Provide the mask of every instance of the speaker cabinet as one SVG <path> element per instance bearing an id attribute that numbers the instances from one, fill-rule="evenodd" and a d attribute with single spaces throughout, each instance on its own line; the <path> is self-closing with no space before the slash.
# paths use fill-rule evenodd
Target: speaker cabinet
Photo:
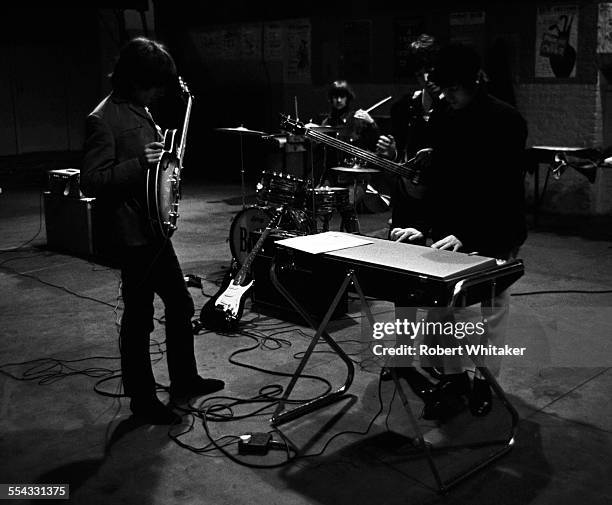
<path id="1" fill-rule="evenodd" d="M 313 269 L 292 267 L 283 270 L 277 275 L 280 281 L 303 308 L 317 319 L 321 319 L 330 307 L 336 293 L 344 278 L 344 272 L 318 267 Z M 300 316 L 272 283 L 270 276 L 270 270 L 272 259 L 275 254 L 275 241 L 279 238 L 270 235 L 253 263 L 253 277 L 255 281 L 252 296 L 253 302 L 259 310 L 295 321 L 304 322 Z M 333 318 L 341 317 L 347 313 L 348 307 L 348 297 L 345 291 L 334 313 Z"/>
<path id="2" fill-rule="evenodd" d="M 93 226 L 92 219 L 94 198 L 73 198 L 45 192 L 44 199 L 45 222 L 47 237 L 47 244 L 50 249 L 82 256 L 90 256 L 94 254 Z"/>
<path id="3" fill-rule="evenodd" d="M 45 221 L 47 236 L 47 245 L 49 249 L 85 257 L 94 257 L 103 263 L 115 265 L 119 264 L 119 243 L 115 233 L 114 227 L 108 216 L 108 210 L 99 204 L 95 198 L 75 198 L 53 193 L 49 191 L 44 193 L 44 203 Z"/>

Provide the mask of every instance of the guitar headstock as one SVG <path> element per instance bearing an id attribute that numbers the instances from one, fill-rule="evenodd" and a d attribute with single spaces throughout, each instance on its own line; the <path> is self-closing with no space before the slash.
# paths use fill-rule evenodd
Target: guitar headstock
<path id="1" fill-rule="evenodd" d="M 178 76 L 178 82 L 181 93 L 185 99 L 187 99 L 191 97 L 193 100 L 193 96 L 186 81 L 180 76 Z"/>
<path id="2" fill-rule="evenodd" d="M 281 120 L 280 127 L 285 130 L 295 134 L 303 134 L 306 129 L 303 123 L 293 119 L 289 116 L 284 114 L 280 114 Z"/>

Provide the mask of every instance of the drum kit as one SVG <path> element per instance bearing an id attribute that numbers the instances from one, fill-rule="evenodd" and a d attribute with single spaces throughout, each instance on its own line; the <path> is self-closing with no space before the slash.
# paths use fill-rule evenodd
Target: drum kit
<path id="1" fill-rule="evenodd" d="M 312 234 L 329 230 L 330 222 L 334 212 L 341 212 L 349 207 L 353 207 L 355 202 L 351 195 L 351 187 L 321 186 L 315 187 L 311 180 L 305 180 L 289 174 L 266 170 L 262 171 L 259 181 L 256 186 L 256 204 L 247 208 L 244 162 L 243 135 L 269 137 L 265 132 L 249 129 L 241 125 L 237 127 L 217 128 L 217 131 L 238 133 L 240 141 L 240 164 L 242 209 L 234 218 L 231 224 L 229 237 L 230 249 L 234 259 L 241 265 L 247 258 L 259 236 L 259 232 L 266 227 L 277 209 L 282 206 L 285 210 L 274 235 L 281 238 Z M 361 166 L 356 161 L 345 166 L 332 167 L 331 170 L 345 173 L 357 179 L 380 171 L 376 169 Z M 322 133 L 332 134 L 337 131 L 337 127 L 321 126 L 309 123 L 309 128 L 315 128 Z"/>

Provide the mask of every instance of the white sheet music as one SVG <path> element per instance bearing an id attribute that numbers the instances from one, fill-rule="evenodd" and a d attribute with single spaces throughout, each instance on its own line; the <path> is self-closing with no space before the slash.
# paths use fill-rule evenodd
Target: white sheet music
<path id="1" fill-rule="evenodd" d="M 277 244 L 301 251 L 312 254 L 318 254 L 350 248 L 352 248 L 372 243 L 372 241 L 354 235 L 338 232 L 331 231 L 313 235 L 302 236 L 281 240 L 276 242 Z"/>

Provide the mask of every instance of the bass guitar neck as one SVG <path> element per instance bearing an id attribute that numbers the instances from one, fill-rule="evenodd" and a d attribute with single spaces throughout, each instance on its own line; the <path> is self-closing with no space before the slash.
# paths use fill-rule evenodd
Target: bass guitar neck
<path id="1" fill-rule="evenodd" d="M 365 161 L 390 173 L 408 178 L 415 184 L 419 184 L 420 180 L 422 167 L 426 159 L 430 156 L 431 150 L 422 150 L 416 156 L 404 163 L 397 163 L 364 149 L 316 130 L 290 118 L 290 117 L 282 115 L 281 127 L 286 129 L 294 133 L 303 135 L 318 142 L 348 154 L 360 160 Z"/>

